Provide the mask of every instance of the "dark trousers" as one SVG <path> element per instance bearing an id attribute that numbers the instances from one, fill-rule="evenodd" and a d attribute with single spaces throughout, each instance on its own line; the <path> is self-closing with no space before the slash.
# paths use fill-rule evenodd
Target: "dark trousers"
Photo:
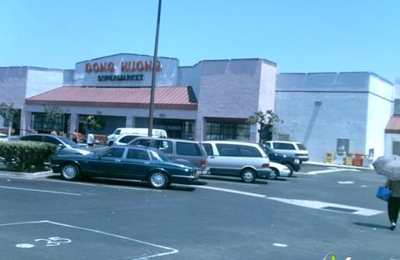
<path id="1" fill-rule="evenodd" d="M 397 221 L 400 209 L 400 197 L 390 197 L 388 201 L 388 214 L 390 222 L 393 223 L 391 222 L 397 223 Z"/>

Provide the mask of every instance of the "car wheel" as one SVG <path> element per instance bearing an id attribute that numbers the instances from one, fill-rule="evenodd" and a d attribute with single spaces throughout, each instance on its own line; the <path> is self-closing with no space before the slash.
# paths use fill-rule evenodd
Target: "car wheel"
<path id="1" fill-rule="evenodd" d="M 157 189 L 161 189 L 167 187 L 169 184 L 168 176 L 165 173 L 158 171 L 151 173 L 148 178 L 148 182 L 150 186 Z"/>
<path id="2" fill-rule="evenodd" d="M 255 181 L 256 177 L 256 172 L 254 170 L 250 169 L 244 169 L 241 174 L 242 181 L 247 183 L 251 183 Z"/>
<path id="3" fill-rule="evenodd" d="M 68 164 L 64 164 L 66 165 L 62 166 L 61 173 L 62 178 L 70 181 L 77 180 L 80 176 L 81 175 L 79 167 L 75 164 L 70 163 Z"/>
<path id="4" fill-rule="evenodd" d="M 271 168 L 270 166 L 271 171 L 272 170 L 267 176 L 268 179 L 273 180 L 277 179 L 279 175 L 279 170 L 275 168 Z"/>
<path id="5" fill-rule="evenodd" d="M 289 168 L 290 171 L 289 176 L 290 177 L 292 177 L 294 171 L 293 167 L 289 164 L 283 164 L 288 168 Z"/>

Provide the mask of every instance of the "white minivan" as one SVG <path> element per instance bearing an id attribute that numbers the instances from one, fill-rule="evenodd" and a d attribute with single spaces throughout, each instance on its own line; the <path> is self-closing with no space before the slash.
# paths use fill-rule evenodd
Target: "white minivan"
<path id="1" fill-rule="evenodd" d="M 208 158 L 208 167 L 209 165 L 211 175 L 232 176 L 236 176 L 241 178 L 243 182 L 248 182 L 246 183 L 254 182 L 256 178 L 260 178 L 277 179 L 277 173 L 270 168 L 270 162 L 269 158 L 259 144 L 246 142 L 234 141 L 203 141 L 202 144 L 206 151 Z"/>
<path id="2" fill-rule="evenodd" d="M 148 134 L 148 128 L 134 128 L 120 127 L 115 130 L 112 134 L 107 137 L 107 141 L 108 145 L 112 145 L 117 138 L 121 135 L 126 134 L 134 134 L 138 135 L 147 136 Z M 165 130 L 161 129 L 152 129 L 152 133 L 153 137 L 166 138 L 167 138 L 167 134 Z"/>

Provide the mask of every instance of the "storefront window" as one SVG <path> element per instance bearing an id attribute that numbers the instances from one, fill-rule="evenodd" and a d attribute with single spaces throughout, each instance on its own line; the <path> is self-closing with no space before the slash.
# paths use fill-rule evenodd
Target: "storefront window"
<path id="1" fill-rule="evenodd" d="M 31 129 L 36 131 L 40 133 L 49 133 L 53 130 L 55 129 L 61 133 L 68 133 L 68 124 L 70 116 L 69 114 L 65 114 L 61 116 L 51 119 L 46 118 L 44 113 L 32 113 Z"/>
<path id="2" fill-rule="evenodd" d="M 211 122 L 207 122 L 206 125 L 206 140 L 242 140 L 246 141 L 250 140 L 250 126 L 245 124 L 237 123 Z"/>

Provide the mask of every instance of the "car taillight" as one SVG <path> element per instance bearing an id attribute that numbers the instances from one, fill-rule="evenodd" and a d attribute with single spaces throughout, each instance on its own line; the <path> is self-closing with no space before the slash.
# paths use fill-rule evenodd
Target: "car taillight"
<path id="1" fill-rule="evenodd" d="M 204 167 L 206 166 L 206 160 L 207 159 L 203 158 L 201 160 L 201 166 Z"/>
<path id="2" fill-rule="evenodd" d="M 269 167 L 269 163 L 265 163 L 260 166 L 263 168 L 268 168 Z"/>

